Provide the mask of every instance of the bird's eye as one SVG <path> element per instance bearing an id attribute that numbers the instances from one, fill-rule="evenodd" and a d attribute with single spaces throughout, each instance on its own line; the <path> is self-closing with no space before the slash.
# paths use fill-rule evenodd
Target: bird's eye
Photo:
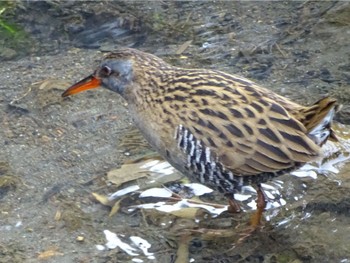
<path id="1" fill-rule="evenodd" d="M 107 66 L 103 66 L 100 71 L 100 74 L 104 77 L 108 77 L 110 74 L 111 76 L 112 70 L 111 68 Z"/>

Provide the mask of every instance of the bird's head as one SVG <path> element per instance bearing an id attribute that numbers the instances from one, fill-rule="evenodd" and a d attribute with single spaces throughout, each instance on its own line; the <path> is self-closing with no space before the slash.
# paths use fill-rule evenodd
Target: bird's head
<path id="1" fill-rule="evenodd" d="M 164 74 L 164 70 L 174 69 L 173 67 L 154 55 L 130 48 L 121 48 L 111 53 L 107 54 L 94 73 L 68 88 L 61 96 L 65 97 L 90 89 L 101 87 L 103 87 L 120 94 L 127 100 L 133 99 L 136 92 L 140 97 L 144 92 L 146 95 L 149 89 L 157 88 L 156 84 L 150 85 L 149 81 L 154 75 L 157 79 L 160 73 Z M 154 81 L 151 83 L 155 83 L 158 81 Z"/>
<path id="2" fill-rule="evenodd" d="M 87 77 L 68 88 L 61 96 L 65 97 L 90 89 L 97 88 L 101 86 L 118 93 L 123 95 L 124 91 L 128 84 L 132 81 L 133 77 L 133 63 L 131 59 L 125 58 L 107 58 L 99 65 L 93 74 Z"/>

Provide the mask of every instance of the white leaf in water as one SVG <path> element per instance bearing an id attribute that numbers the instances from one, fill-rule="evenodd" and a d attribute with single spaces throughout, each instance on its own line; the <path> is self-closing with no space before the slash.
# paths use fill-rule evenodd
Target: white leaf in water
<path id="1" fill-rule="evenodd" d="M 136 253 L 133 252 L 137 250 L 128 244 L 120 240 L 116 234 L 108 230 L 104 230 L 104 234 L 105 234 L 107 240 L 106 247 L 110 249 L 114 249 L 114 248 L 118 247 L 124 251 L 128 254 L 132 256 L 140 255 Z"/>
<path id="2" fill-rule="evenodd" d="M 247 192 L 256 193 L 256 190 L 254 189 L 255 188 L 249 185 L 247 185 L 242 187 L 242 192 Z"/>
<path id="3" fill-rule="evenodd" d="M 144 197 L 155 197 L 168 198 L 172 196 L 172 193 L 168 190 L 164 188 L 150 188 L 152 189 L 148 189 L 142 192 L 139 197 L 143 198 Z"/>
<path id="4" fill-rule="evenodd" d="M 131 185 L 131 186 L 124 188 L 110 195 L 108 198 L 110 201 L 115 199 L 119 197 L 138 190 L 141 188 L 137 185 Z"/>
<path id="5" fill-rule="evenodd" d="M 124 242 L 114 233 L 108 230 L 104 230 L 103 232 L 104 232 L 107 242 L 105 246 L 101 245 L 97 245 L 96 248 L 99 250 L 103 250 L 107 248 L 112 249 L 114 249 L 118 247 L 129 255 L 133 256 L 137 256 L 140 254 L 136 253 L 139 249 L 140 250 L 142 251 L 144 255 L 148 257 L 148 259 L 155 259 L 154 254 L 155 253 L 148 252 L 148 249 L 151 248 L 151 244 L 146 240 L 140 237 L 136 236 L 131 236 L 130 239 L 132 243 L 132 246 Z M 137 259 L 133 262 L 143 262 L 141 259 Z M 134 246 L 136 247 L 131 247 Z"/>
<path id="6" fill-rule="evenodd" d="M 193 190 L 194 195 L 199 196 L 209 193 L 213 192 L 213 190 L 201 184 L 197 183 L 189 183 L 184 185 L 189 188 Z"/>
<path id="7" fill-rule="evenodd" d="M 337 163 L 342 163 L 350 159 L 350 156 L 345 156 L 342 154 L 335 158 L 330 160 L 324 163 L 319 167 L 319 171 L 322 172 L 328 172 L 339 173 L 339 169 L 338 169 L 333 165 L 339 164 Z"/>
<path id="8" fill-rule="evenodd" d="M 304 166 L 297 170 L 291 173 L 291 174 L 296 176 L 299 177 L 310 177 L 314 179 L 318 178 L 317 177 L 317 173 L 323 174 L 331 172 L 336 174 L 339 173 L 339 169 L 334 166 L 338 164 L 343 163 L 350 159 L 350 156 L 345 156 L 342 154 L 337 157 L 332 159 L 330 159 L 323 163 L 318 166 L 316 166 L 309 164 L 304 165 Z"/>
<path id="9" fill-rule="evenodd" d="M 287 202 L 282 198 L 281 199 L 280 197 L 279 202 L 282 206 L 286 205 Z"/>
<path id="10" fill-rule="evenodd" d="M 174 170 L 174 168 L 167 162 L 162 162 L 158 163 L 149 169 L 150 171 L 159 173 L 163 173 L 163 170 L 165 170 L 169 169 Z"/>
<path id="11" fill-rule="evenodd" d="M 150 203 L 142 204 L 135 206 L 129 207 L 128 211 L 131 212 L 135 210 L 136 208 L 151 209 L 157 209 L 157 208 L 165 205 L 167 203 L 165 202 L 158 202 L 156 203 Z"/>
<path id="12" fill-rule="evenodd" d="M 276 185 L 276 187 L 281 188 L 282 188 L 282 187 L 284 183 L 282 180 L 275 179 L 270 182 Z"/>
<path id="13" fill-rule="evenodd" d="M 270 190 L 274 191 L 277 191 L 276 187 L 272 186 L 268 184 L 262 183 L 261 185 L 263 189 L 267 191 L 272 191 Z"/>
<path id="14" fill-rule="evenodd" d="M 302 170 L 298 170 L 291 173 L 291 174 L 297 177 L 302 178 L 306 177 L 310 177 L 314 179 L 318 178 L 317 177 L 317 173 L 315 171 L 309 170 L 310 171 Z"/>
<path id="15" fill-rule="evenodd" d="M 318 170 L 320 173 L 325 173 L 329 172 L 337 174 L 338 172 L 339 174 L 339 168 L 338 170 L 335 166 L 334 168 L 334 162 L 333 164 L 330 160 L 330 162 L 327 162 L 322 165 Z"/>
<path id="16" fill-rule="evenodd" d="M 188 200 L 184 199 L 180 202 L 182 202 L 181 206 L 183 207 L 187 207 L 200 208 L 207 210 L 211 215 L 216 216 L 220 215 L 222 213 L 227 210 L 228 206 L 224 206 L 221 208 L 216 208 L 210 205 L 206 204 L 199 204 L 188 202 Z"/>
<path id="17" fill-rule="evenodd" d="M 268 199 L 271 200 L 275 199 L 275 196 L 269 191 L 268 190 L 264 191 L 265 194 Z"/>
<path id="18" fill-rule="evenodd" d="M 168 204 L 164 202 L 156 202 L 158 203 L 154 203 L 142 204 L 137 206 L 138 208 L 149 209 L 156 209 L 156 210 L 168 213 L 170 213 L 173 211 L 175 211 L 181 209 L 181 205 L 179 205 L 179 202 L 178 202 L 174 204 Z"/>
<path id="19" fill-rule="evenodd" d="M 153 160 L 155 161 L 146 162 L 146 163 L 139 168 L 143 169 L 146 169 L 155 165 L 161 161 L 157 160 Z"/>
<path id="20" fill-rule="evenodd" d="M 141 250 L 142 250 L 145 256 L 148 256 L 148 258 L 152 257 L 154 253 L 148 252 L 148 249 L 151 248 L 151 244 L 146 240 L 140 237 L 136 236 L 131 236 L 130 239 L 133 243 L 136 246 Z"/>
<path id="21" fill-rule="evenodd" d="M 319 168 L 315 166 L 310 164 L 305 164 L 305 165 L 300 168 L 301 169 L 295 170 L 298 171 L 303 171 L 316 170 Z"/>
<path id="22" fill-rule="evenodd" d="M 271 208 L 277 208 L 282 206 L 284 205 L 280 202 L 274 202 L 272 203 L 271 204 Z"/>
<path id="23" fill-rule="evenodd" d="M 252 195 L 238 194 L 234 194 L 234 199 L 238 201 L 243 201 L 247 200 L 252 197 Z"/>
<path id="24" fill-rule="evenodd" d="M 101 245 L 96 245 L 96 248 L 101 251 L 105 250 L 106 249 L 105 246 Z"/>
<path id="25" fill-rule="evenodd" d="M 168 204 L 164 202 L 162 202 L 143 204 L 136 206 L 137 208 L 150 209 L 155 209 L 162 212 L 168 213 L 172 213 L 173 211 L 177 211 L 184 208 L 202 208 L 206 210 L 214 216 L 214 217 L 219 215 L 223 212 L 227 210 L 227 206 L 224 206 L 220 208 L 216 208 L 207 204 L 203 203 L 204 204 L 198 203 L 192 203 L 185 199 L 173 204 Z"/>
<path id="26" fill-rule="evenodd" d="M 253 209 L 254 210 L 258 209 L 257 208 L 257 204 L 255 200 L 252 200 L 252 201 L 247 204 L 247 205 Z"/>

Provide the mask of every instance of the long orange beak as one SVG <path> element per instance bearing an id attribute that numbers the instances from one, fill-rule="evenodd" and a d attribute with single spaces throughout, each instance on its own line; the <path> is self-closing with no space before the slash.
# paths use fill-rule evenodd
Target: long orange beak
<path id="1" fill-rule="evenodd" d="M 87 77 L 68 88 L 62 95 L 62 97 L 66 97 L 89 89 L 98 88 L 100 85 L 102 80 L 98 79 L 92 75 L 91 75 Z"/>

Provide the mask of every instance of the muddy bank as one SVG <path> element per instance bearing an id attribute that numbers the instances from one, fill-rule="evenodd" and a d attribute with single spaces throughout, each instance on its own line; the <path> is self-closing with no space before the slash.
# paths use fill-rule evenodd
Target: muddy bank
<path id="1" fill-rule="evenodd" d="M 243 213 L 232 220 L 229 216 L 199 223 L 165 214 L 139 210 L 129 212 L 127 207 L 143 202 L 133 193 L 123 201 L 121 212 L 109 218 L 110 209 L 95 200 L 90 193 L 107 194 L 117 190 L 106 178 L 106 173 L 127 161 L 152 152 L 138 137 L 127 138 L 133 131 L 132 121 L 121 98 L 103 90 L 95 90 L 64 100 L 60 96 L 63 90 L 75 81 L 91 73 L 103 53 L 119 46 L 135 47 L 157 55 L 177 66 L 214 68 L 247 77 L 300 103 L 311 103 L 329 93 L 345 105 L 337 118 L 344 123 L 349 123 L 350 52 L 348 42 L 350 35 L 349 4 L 345 2 L 231 2 L 223 1 L 194 3 L 188 2 L 74 2 L 43 1 L 39 2 L 23 2 L 4 18 L 17 23 L 30 35 L 30 44 L 24 52 L 9 43 L 2 52 L 0 70 L 2 82 L 0 92 L 1 129 L 0 134 L 0 194 L 1 201 L 0 228 L 0 262 L 37 262 L 41 257 L 49 262 L 130 262 L 134 258 L 120 250 L 98 251 L 94 245 L 106 243 L 103 233 L 105 229 L 128 236 L 141 236 L 150 242 L 157 259 L 141 258 L 146 262 L 169 262 L 176 257 L 178 247 L 183 245 L 174 234 L 181 228 L 210 227 L 231 227 L 247 221 L 249 215 Z M 270 220 L 262 231 L 234 249 L 228 240 L 204 240 L 199 237 L 189 240 L 190 256 L 197 262 L 298 262 L 349 261 L 347 239 L 349 235 L 348 192 L 349 187 L 348 166 L 339 165 L 340 172 L 320 175 L 315 179 L 286 176 L 278 178 L 285 183 L 281 192 L 288 204 L 268 212 Z M 226 203 L 219 195 L 211 195 L 205 200 L 220 203 Z"/>

